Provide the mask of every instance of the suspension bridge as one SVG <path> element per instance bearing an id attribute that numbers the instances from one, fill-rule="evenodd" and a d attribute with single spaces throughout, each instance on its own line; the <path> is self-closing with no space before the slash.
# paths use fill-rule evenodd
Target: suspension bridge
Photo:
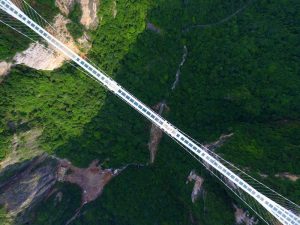
<path id="1" fill-rule="evenodd" d="M 15 26 L 16 22 L 30 29 L 33 33 L 52 46 L 58 51 L 63 54 L 81 70 L 86 74 L 98 82 L 158 127 L 180 145 L 205 167 L 242 201 L 245 204 L 259 216 L 261 220 L 268 224 L 300 225 L 300 207 L 294 203 L 265 185 L 197 142 L 151 109 L 134 96 L 87 59 L 84 59 L 64 44 L 62 39 L 59 39 L 59 33 L 57 36 L 50 33 L 43 25 L 50 24 L 42 17 L 24 0 L 0 0 L 0 21 L 28 38 L 32 38 L 19 29 L 20 26 Z"/>

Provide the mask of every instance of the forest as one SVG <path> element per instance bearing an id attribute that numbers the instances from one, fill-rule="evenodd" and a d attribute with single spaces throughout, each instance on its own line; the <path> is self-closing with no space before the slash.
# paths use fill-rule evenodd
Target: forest
<path id="1" fill-rule="evenodd" d="M 114 0 L 102 0 L 99 12 L 100 24 L 96 30 L 87 31 L 91 38 L 93 46 L 88 55 L 93 62 L 150 107 L 165 100 L 170 110 L 162 115 L 203 145 L 215 141 L 222 134 L 234 133 L 233 137 L 215 151 L 242 169 L 247 169 L 253 176 L 300 205 L 300 180 L 294 182 L 274 176 L 283 172 L 300 175 L 300 69 L 299 65 L 300 49 L 300 2 L 296 0 L 287 1 L 253 0 L 192 0 L 117 0 L 117 17 L 113 17 L 111 11 Z M 20 65 L 15 67 L 0 85 L 0 160 L 5 159 L 10 152 L 13 133 L 40 127 L 44 131 L 39 139 L 41 148 L 50 154 L 68 159 L 77 166 L 86 167 L 94 158 L 103 161 L 104 168 L 119 168 L 128 163 L 138 163 L 147 164 L 149 157 L 148 147 L 150 123 L 140 115 L 94 81 L 68 64 L 53 71 L 37 71 Z M 118 225 L 147 224 L 172 225 L 191 224 L 191 214 L 198 225 L 223 225 L 234 224 L 233 196 L 196 161 L 169 137 L 163 136 L 155 163 L 141 168 L 129 168 L 107 185 L 101 197 L 82 208 L 83 214 L 71 224 L 114 224 Z M 36 224 L 64 224 L 80 205 L 80 192 L 75 185 L 59 184 L 65 198 L 58 207 L 53 205 L 53 197 L 42 203 L 32 215 Z M 11 59 L 16 52 L 25 49 L 31 42 L 0 24 L 0 60 Z M 188 175 L 194 168 L 204 179 L 205 197 L 193 204 L 190 198 L 193 184 L 184 184 Z M 57 11 L 52 0 L 30 1 L 41 14 L 50 20 Z M 73 22 L 69 27 L 71 34 L 80 36 L 84 28 L 76 24 L 81 11 L 77 7 L 69 17 Z M 180 80 L 175 90 L 170 90 L 185 46 L 188 50 L 187 59 L 181 70 Z M 155 32 L 146 28 L 149 22 L 158 27 L 161 32 Z M 259 173 L 268 174 L 267 178 L 260 177 Z M 10 123 L 15 124 L 15 129 L 11 129 Z M 44 10 L 47 6 L 54 10 Z"/>

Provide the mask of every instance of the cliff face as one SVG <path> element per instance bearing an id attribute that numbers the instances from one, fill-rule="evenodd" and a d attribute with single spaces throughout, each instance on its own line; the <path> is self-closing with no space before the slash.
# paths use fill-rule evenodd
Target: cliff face
<path id="1" fill-rule="evenodd" d="M 2 62 L 0 62 L 0 84 L 3 79 L 5 75 L 6 76 L 9 72 L 11 67 L 11 63 L 8 63 L 4 61 Z"/>
<path id="2" fill-rule="evenodd" d="M 73 7 L 75 3 L 75 1 L 73 0 L 56 0 L 55 3 L 55 4 L 60 10 L 63 14 L 68 15 L 69 15 L 69 14 Z"/>
<path id="3" fill-rule="evenodd" d="M 204 179 L 198 175 L 196 173 L 194 170 L 192 170 L 189 175 L 187 179 L 187 183 L 194 181 L 195 182 L 194 185 L 193 190 L 191 194 L 191 199 L 194 204 L 195 202 L 200 196 L 203 188 L 202 189 L 202 185 L 204 181 Z"/>
<path id="4" fill-rule="evenodd" d="M 98 198 L 101 194 L 105 186 L 109 183 L 111 179 L 120 174 L 128 165 L 120 169 L 103 169 L 99 164 L 98 166 L 99 161 L 95 160 L 86 168 L 79 168 L 73 165 L 67 160 L 50 156 L 44 153 L 37 156 L 32 159 L 21 162 L 8 165 L 1 170 L 0 175 L 0 206 L 5 208 L 8 224 L 25 224 L 29 221 L 29 215 L 41 201 L 47 198 L 54 193 L 57 193 L 58 202 L 63 201 L 57 186 L 54 189 L 54 185 L 58 182 L 64 183 L 65 182 L 76 184 L 82 189 L 82 201 L 74 218 L 71 218 L 71 220 L 75 219 L 79 212 L 82 206 Z"/>
<path id="5" fill-rule="evenodd" d="M 235 210 L 234 216 L 235 215 L 236 224 L 254 225 L 258 224 L 258 220 L 254 217 L 249 214 L 249 212 L 244 210 L 245 209 L 240 208 L 235 205 L 233 205 L 233 206 Z"/>
<path id="6" fill-rule="evenodd" d="M 97 28 L 98 24 L 98 18 L 97 14 L 99 6 L 99 0 L 56 0 L 56 5 L 60 10 L 60 11 L 66 15 L 67 15 L 72 11 L 73 7 L 76 3 L 80 4 L 82 12 L 82 15 L 80 19 L 80 23 L 87 29 L 93 29 Z"/>
<path id="7" fill-rule="evenodd" d="M 38 43 L 32 43 L 28 49 L 20 53 L 17 53 L 13 59 L 14 65 L 22 64 L 34 69 L 41 70 L 53 70 L 62 66 L 62 64 L 68 59 L 62 54 L 57 52 L 53 46 L 49 46 L 49 48 L 45 48 L 44 44 Z M 55 29 L 45 28 L 55 36 L 53 32 L 61 34 L 63 38 L 66 45 L 74 51 L 78 53 L 79 51 L 78 47 L 77 47 L 73 38 L 69 32 L 66 26 L 70 21 L 64 17 L 59 13 L 54 19 L 53 28 Z"/>
<path id="8" fill-rule="evenodd" d="M 13 58 L 11 62 L 0 62 L 0 83 L 4 76 L 8 74 L 12 66 L 22 64 L 28 67 L 39 70 L 53 70 L 58 68 L 62 66 L 65 61 L 69 59 L 59 52 L 57 52 L 55 48 L 51 46 L 45 46 L 45 44 L 40 43 L 32 43 L 29 48 L 22 52 L 17 53 Z M 89 42 L 89 38 L 86 33 L 76 41 L 68 31 L 67 26 L 71 21 L 64 16 L 69 14 L 72 10 L 74 5 L 77 2 L 74 0 L 69 0 L 65 1 L 57 0 L 56 3 L 62 14 L 58 14 L 54 19 L 51 27 L 49 26 L 45 28 L 47 31 L 64 43 L 64 44 L 77 53 L 81 54 L 85 54 L 92 46 Z M 85 26 L 86 29 L 96 29 L 98 25 L 98 21 L 97 12 L 99 8 L 99 0 L 79 0 L 77 1 L 80 5 L 82 10 L 82 15 L 80 19 L 80 23 Z M 78 49 L 81 49 L 85 52 L 82 52 Z"/>
<path id="9" fill-rule="evenodd" d="M 98 21 L 97 13 L 99 5 L 99 0 L 78 0 L 79 4 L 80 3 L 82 10 L 82 16 L 80 20 L 80 23 L 86 27 L 88 29 L 93 29 L 97 28 L 99 19 Z"/>
<path id="10" fill-rule="evenodd" d="M 27 222 L 26 214 L 43 199 L 43 198 L 52 188 L 56 182 L 56 173 L 58 162 L 56 159 L 45 154 L 43 154 L 30 160 L 20 163 L 13 164 L 7 167 L 1 172 L 0 177 L 5 180 L 0 185 L 0 205 L 4 206 L 4 207 L 7 212 L 7 216 L 11 222 L 13 221 L 17 224 Z"/>
<path id="11" fill-rule="evenodd" d="M 163 133 L 161 129 L 155 125 L 153 124 L 151 125 L 150 134 L 150 138 L 148 143 L 148 147 L 150 154 L 150 162 L 151 164 L 154 163 L 155 159 L 158 149 L 158 147 L 162 137 L 163 137 Z M 162 103 L 159 103 L 153 107 L 156 112 L 161 116 L 166 107 L 167 111 L 168 109 L 168 108 L 164 102 L 160 102 Z"/>

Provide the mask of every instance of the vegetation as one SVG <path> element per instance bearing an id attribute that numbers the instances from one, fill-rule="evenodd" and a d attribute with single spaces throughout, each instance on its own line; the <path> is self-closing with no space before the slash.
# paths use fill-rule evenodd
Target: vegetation
<path id="1" fill-rule="evenodd" d="M 26 38 L 21 34 L 22 33 L 35 40 L 38 39 L 32 37 L 32 33 L 29 28 L 22 27 L 22 23 L 12 19 L 12 17 L 7 15 L 0 9 L 0 20 L 15 28 L 19 28 L 20 33 L 15 31 L 0 22 L 0 29 L 1 33 L 0 42 L 0 61 L 5 60 L 11 60 L 15 53 L 25 50 L 29 46 L 30 40 Z M 54 1 L 50 0 L 28 0 L 27 2 L 35 9 L 39 9 L 40 12 L 43 12 L 43 17 L 48 21 L 52 21 L 53 17 L 59 12 L 55 5 Z M 27 6 L 23 5 L 26 10 L 23 11 L 32 19 L 36 20 L 32 13 Z M 40 19 L 39 22 L 40 24 Z"/>
<path id="2" fill-rule="evenodd" d="M 250 2 L 245 9 L 229 20 L 218 25 L 190 28 L 195 25 L 216 23 L 244 6 L 247 1 L 196 1 L 164 0 L 154 1 L 138 0 L 133 5 L 131 0 L 117 1 L 118 15 L 113 19 L 112 12 L 113 0 L 102 0 L 99 15 L 101 23 L 97 30 L 89 32 L 94 44 L 89 56 L 96 64 L 149 105 L 154 105 L 165 99 L 170 109 L 164 116 L 201 143 L 214 141 L 223 133 L 234 132 L 233 138 L 216 151 L 241 168 L 250 168 L 259 180 L 258 172 L 270 175 L 264 182 L 295 202 L 300 203 L 300 181 L 292 182 L 275 178 L 275 174 L 282 172 L 299 173 L 300 117 L 299 42 L 300 5 L 296 0 L 289 1 L 281 0 L 274 2 L 263 0 Z M 40 72 L 22 67 L 16 67 L 0 86 L 0 112 L 1 116 L 0 151 L 3 158 L 7 154 L 12 133 L 6 124 L 9 120 L 18 125 L 25 122 L 31 127 L 44 127 L 41 141 L 42 148 L 49 152 L 68 159 L 80 166 L 87 166 L 92 159 L 107 160 L 104 166 L 116 168 L 131 162 L 146 163 L 149 157 L 147 146 L 150 124 L 139 115 L 111 94 L 107 93 L 99 85 L 70 66 L 66 66 L 53 72 Z M 233 201 L 221 186 L 196 162 L 169 138 L 163 137 L 155 164 L 141 169 L 130 168 L 113 180 L 105 189 L 102 196 L 82 209 L 83 214 L 71 224 L 191 224 L 191 217 L 200 224 L 211 225 L 233 224 Z M 66 209 L 65 203 L 54 206 L 50 200 L 37 213 L 37 224 L 64 224 L 73 208 Z M 207 194 L 205 199 L 192 204 L 190 199 L 191 185 L 186 185 L 185 180 L 191 169 L 196 169 L 205 179 L 204 188 Z M 182 69 L 179 86 L 174 91 L 170 91 L 181 58 L 184 44 L 188 49 L 188 58 Z M 147 22 L 151 22 L 163 30 L 160 34 L 145 29 Z M 78 192 L 69 192 L 69 199 L 78 198 Z M 63 209 L 69 214 L 60 214 Z"/>
<path id="3" fill-rule="evenodd" d="M 71 21 L 71 22 L 67 24 L 67 27 L 72 36 L 76 39 L 77 39 L 83 35 L 84 30 L 84 26 L 80 23 L 80 19 L 82 15 L 82 11 L 79 3 L 75 3 L 74 7 L 70 13 L 69 17 Z"/>
<path id="4" fill-rule="evenodd" d="M 24 38 L 21 34 L 17 33 L 10 28 L 5 25 L 1 23 L 0 24 L 1 35 L 0 48 L 0 60 L 4 60 L 12 58 L 16 52 L 24 50 L 27 48 L 30 42 L 29 40 Z M 14 42 L 11 41 L 13 38 Z"/>

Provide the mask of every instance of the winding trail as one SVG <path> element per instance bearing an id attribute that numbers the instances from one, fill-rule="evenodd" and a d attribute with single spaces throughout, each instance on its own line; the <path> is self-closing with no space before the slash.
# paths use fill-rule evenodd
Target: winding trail
<path id="1" fill-rule="evenodd" d="M 255 1 L 256 0 L 249 0 L 247 3 L 233 13 L 226 17 L 216 22 L 206 24 L 202 24 L 192 25 L 189 27 L 183 29 L 183 32 L 186 33 L 190 31 L 191 29 L 200 28 L 207 28 L 215 26 L 220 25 L 228 21 L 246 9 L 249 5 Z"/>

